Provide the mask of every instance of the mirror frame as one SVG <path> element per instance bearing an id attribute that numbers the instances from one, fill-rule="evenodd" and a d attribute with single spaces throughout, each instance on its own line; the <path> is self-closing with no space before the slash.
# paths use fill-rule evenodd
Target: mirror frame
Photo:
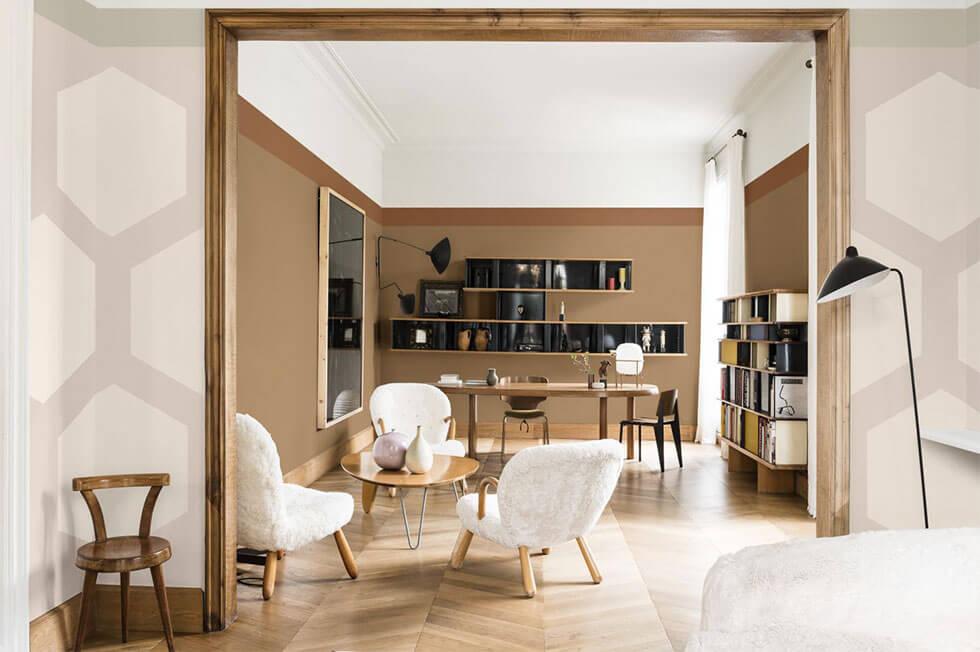
<path id="1" fill-rule="evenodd" d="M 367 216 L 365 211 L 356 204 L 331 188 L 323 186 L 319 187 L 318 215 L 318 280 L 317 301 L 318 305 L 317 318 L 318 348 L 317 371 L 317 394 L 316 421 L 318 430 L 322 430 L 362 412 L 364 408 L 364 336 L 363 322 L 364 300 L 364 280 L 366 276 L 366 259 L 363 235 L 366 231 Z M 362 323 L 360 358 L 360 369 L 359 406 L 343 416 L 330 420 L 326 403 L 328 383 L 328 363 L 329 348 L 328 344 L 329 288 L 329 248 L 330 202 L 331 196 L 335 197 L 360 213 L 362 221 L 362 243 L 361 247 L 362 267 L 362 277 L 360 287 L 362 313 L 361 317 Z"/>

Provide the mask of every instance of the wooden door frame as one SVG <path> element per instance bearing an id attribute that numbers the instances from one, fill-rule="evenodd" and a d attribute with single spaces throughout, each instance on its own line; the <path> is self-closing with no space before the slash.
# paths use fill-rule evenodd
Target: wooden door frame
<path id="1" fill-rule="evenodd" d="M 215 632 L 233 622 L 237 609 L 235 565 L 236 524 L 234 421 L 236 410 L 236 305 L 237 43 L 241 40 L 611 41 L 815 41 L 817 65 L 817 274 L 825 276 L 850 242 L 849 95 L 849 49 L 847 10 L 656 10 L 652 9 L 590 10 L 415 10 L 341 10 L 209 10 L 206 17 L 205 272 L 206 455 L 205 628 Z M 846 300 L 818 306 L 817 425 L 817 535 L 824 536 L 848 533 L 850 357 L 850 306 Z"/>

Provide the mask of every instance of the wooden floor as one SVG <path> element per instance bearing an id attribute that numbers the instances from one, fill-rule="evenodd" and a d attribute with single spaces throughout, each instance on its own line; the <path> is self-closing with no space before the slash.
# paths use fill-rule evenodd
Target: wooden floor
<path id="1" fill-rule="evenodd" d="M 720 555 L 751 545 L 814 536 L 814 522 L 806 516 L 803 501 L 795 496 L 759 496 L 750 474 L 730 474 L 716 447 L 684 444 L 685 469 L 678 469 L 672 449 L 668 448 L 666 473 L 652 470 L 657 455 L 651 441 L 644 463 L 627 463 L 614 496 L 588 542 L 605 581 L 594 586 L 574 541 L 557 547 L 547 556 L 532 556 L 538 591 L 536 599 L 523 598 L 518 554 L 475 537 L 462 570 L 453 571 L 446 566 L 459 529 L 451 491 L 430 492 L 421 549 L 408 551 L 397 500 L 379 492 L 372 515 L 361 513 L 359 485 L 339 471 L 329 473 L 314 485 L 318 490 L 351 492 L 357 501 L 354 519 L 345 529 L 361 572 L 357 581 L 347 579 L 332 537 L 290 554 L 280 564 L 280 578 L 272 601 L 262 602 L 259 588 L 239 585 L 239 617 L 229 630 L 218 634 L 178 637 L 178 650 L 444 650 L 681 649 L 699 621 L 701 587 L 706 572 Z M 166 649 L 159 634 L 133 632 L 128 646 L 119 646 L 117 632 L 99 632 L 91 636 L 87 649 Z M 408 505 L 414 534 L 420 495 L 415 491 Z M 498 475 L 499 456 L 490 456 L 482 471 Z M 499 450 L 498 440 L 480 440 L 480 450 Z M 507 447 L 535 444 L 532 440 L 510 440 Z M 251 574 L 261 573 L 258 567 L 242 566 Z"/>

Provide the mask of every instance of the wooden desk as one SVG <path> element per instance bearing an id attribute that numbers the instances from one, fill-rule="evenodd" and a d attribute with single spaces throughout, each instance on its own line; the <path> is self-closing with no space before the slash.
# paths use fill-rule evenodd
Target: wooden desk
<path id="1" fill-rule="evenodd" d="M 599 439 L 608 438 L 607 411 L 608 398 L 625 398 L 627 403 L 627 418 L 633 418 L 635 414 L 635 399 L 639 397 L 659 395 L 659 391 L 656 385 L 633 385 L 617 387 L 612 386 L 602 389 L 587 388 L 586 383 L 519 383 L 491 386 L 484 385 L 460 386 L 434 385 L 448 395 L 468 395 L 468 455 L 476 459 L 477 434 L 478 396 L 527 396 L 553 398 L 598 399 L 598 417 Z M 632 460 L 634 453 L 634 446 L 631 427 L 627 439 L 627 458 Z"/>

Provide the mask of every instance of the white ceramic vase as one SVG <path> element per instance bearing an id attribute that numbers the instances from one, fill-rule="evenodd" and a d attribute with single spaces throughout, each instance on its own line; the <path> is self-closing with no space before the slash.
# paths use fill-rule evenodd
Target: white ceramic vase
<path id="1" fill-rule="evenodd" d="M 405 459 L 405 466 L 411 473 L 418 474 L 422 474 L 427 472 L 432 468 L 434 460 L 432 449 L 421 433 L 421 426 L 418 426 L 416 436 L 409 447 Z"/>

